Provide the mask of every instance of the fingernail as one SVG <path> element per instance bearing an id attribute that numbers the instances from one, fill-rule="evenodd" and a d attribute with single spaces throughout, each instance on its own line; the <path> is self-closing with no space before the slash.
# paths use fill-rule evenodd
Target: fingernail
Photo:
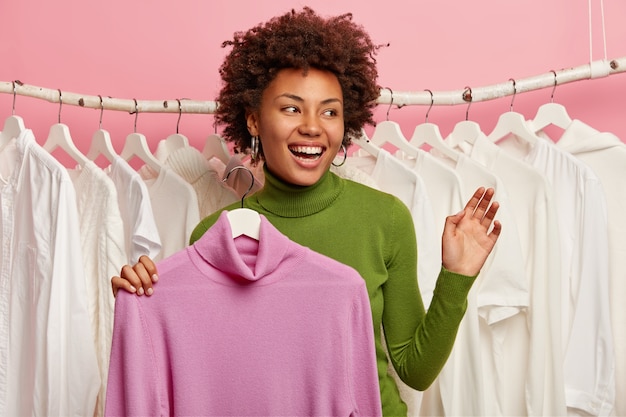
<path id="1" fill-rule="evenodd" d="M 131 285 L 130 290 L 133 294 L 134 293 L 137 291 L 135 287 Z"/>
<path id="2" fill-rule="evenodd" d="M 140 287 L 138 291 L 138 295 L 143 295 L 144 293 L 143 287 Z"/>
<path id="3" fill-rule="evenodd" d="M 152 276 L 152 280 L 153 282 L 157 282 L 159 278 L 157 274 L 153 274 Z"/>
<path id="4" fill-rule="evenodd" d="M 147 291 L 147 295 L 149 296 L 153 294 L 153 289 L 151 288 L 150 287 Z"/>

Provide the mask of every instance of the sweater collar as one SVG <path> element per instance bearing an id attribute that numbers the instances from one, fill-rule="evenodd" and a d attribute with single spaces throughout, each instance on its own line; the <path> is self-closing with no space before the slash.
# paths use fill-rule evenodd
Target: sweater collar
<path id="1" fill-rule="evenodd" d="M 260 205 L 266 210 L 271 213 L 281 217 L 303 217 L 317 213 L 329 206 L 342 193 L 344 185 L 343 181 L 336 175 L 328 171 L 314 184 L 310 186 L 297 186 L 283 181 L 274 175 L 264 166 L 265 183 L 263 189 L 256 193 L 255 195 Z"/>
<path id="2" fill-rule="evenodd" d="M 288 254 L 290 245 L 289 239 L 283 235 L 260 213 L 261 221 L 258 241 L 246 236 L 233 237 L 227 211 L 222 211 L 217 221 L 192 247 L 204 261 L 223 272 L 225 276 L 213 275 L 213 278 L 224 283 L 231 283 L 242 284 L 255 282 L 264 278 L 263 283 L 268 284 L 280 278 L 280 274 L 274 274 L 274 278 L 269 278 Z"/>

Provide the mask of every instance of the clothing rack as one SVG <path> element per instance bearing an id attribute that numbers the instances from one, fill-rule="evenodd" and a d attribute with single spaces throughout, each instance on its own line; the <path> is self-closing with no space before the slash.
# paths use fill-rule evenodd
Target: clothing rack
<path id="1" fill-rule="evenodd" d="M 507 81 L 492 85 L 476 87 L 466 87 L 462 90 L 442 91 L 393 91 L 389 89 L 382 89 L 376 104 L 388 104 L 400 107 L 408 105 L 456 105 L 491 100 L 520 93 L 556 86 L 581 80 L 598 78 L 626 72 L 626 56 L 610 60 L 605 59 L 574 67 L 552 71 L 534 76 Z M 217 102 L 184 99 L 154 100 L 140 100 L 88 95 L 29 85 L 16 80 L 14 81 L 0 81 L 0 93 L 27 96 L 51 102 L 97 109 L 124 111 L 130 113 L 184 113 L 213 114 L 217 107 Z"/>

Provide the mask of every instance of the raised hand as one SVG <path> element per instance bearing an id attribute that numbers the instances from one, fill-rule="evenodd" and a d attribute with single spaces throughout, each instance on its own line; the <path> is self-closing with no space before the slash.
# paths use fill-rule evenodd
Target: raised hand
<path id="1" fill-rule="evenodd" d="M 493 188 L 479 187 L 461 212 L 447 217 L 445 223 L 442 239 L 442 263 L 447 270 L 464 275 L 473 276 L 478 274 L 492 250 L 501 232 L 501 223 L 494 219 L 499 207 L 498 201 L 492 201 L 495 192 Z"/>

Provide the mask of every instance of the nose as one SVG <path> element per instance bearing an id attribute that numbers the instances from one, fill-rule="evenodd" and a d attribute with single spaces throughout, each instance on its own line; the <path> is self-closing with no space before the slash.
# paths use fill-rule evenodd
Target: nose
<path id="1" fill-rule="evenodd" d="M 299 127 L 299 131 L 302 135 L 311 136 L 317 136 L 321 134 L 322 130 L 321 126 L 320 121 L 317 115 L 313 114 L 306 114 L 302 116 L 302 122 Z"/>

